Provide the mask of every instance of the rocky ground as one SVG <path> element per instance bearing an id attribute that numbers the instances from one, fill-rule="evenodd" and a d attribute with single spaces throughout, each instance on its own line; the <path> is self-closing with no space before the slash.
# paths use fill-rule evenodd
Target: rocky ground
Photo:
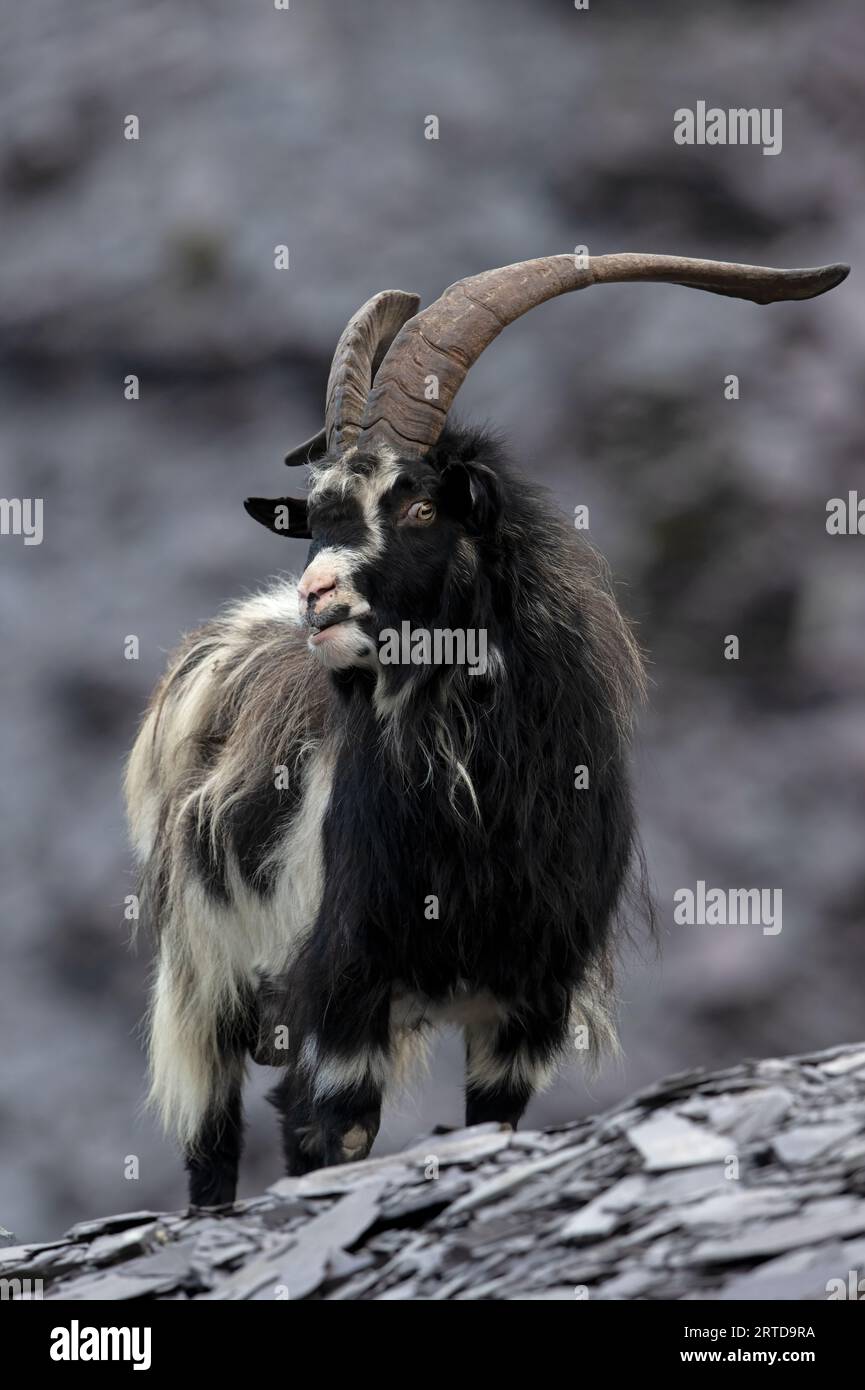
<path id="1" fill-rule="evenodd" d="M 601 1116 L 536 1131 L 512 1133 L 491 1125 L 431 1135 L 400 1153 L 279 1181 L 263 1195 L 227 1209 L 161 1213 L 140 1211 L 78 1224 L 61 1241 L 0 1249 L 0 1279 L 41 1280 L 44 1298 L 63 1300 L 202 1299 L 233 1300 L 548 1300 L 603 1299 L 819 1300 L 850 1296 L 849 1272 L 865 1270 L 865 1043 L 801 1057 L 750 1062 L 719 1072 L 689 1072 L 668 1078 Z"/>

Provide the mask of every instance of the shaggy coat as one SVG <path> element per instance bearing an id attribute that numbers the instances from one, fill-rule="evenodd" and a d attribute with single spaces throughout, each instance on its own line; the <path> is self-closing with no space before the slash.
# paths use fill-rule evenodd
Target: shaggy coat
<path id="1" fill-rule="evenodd" d="M 612 975 L 615 916 L 635 847 L 626 753 L 632 706 L 644 683 L 640 659 L 597 554 L 536 488 L 510 469 L 499 446 L 484 433 L 448 429 L 424 462 L 352 454 L 314 466 L 307 519 L 314 539 L 308 566 L 338 562 L 350 572 L 348 607 L 358 612 L 350 650 L 321 661 L 299 616 L 297 582 L 282 578 L 191 635 L 174 656 L 148 711 L 129 762 L 126 797 L 140 866 L 142 911 L 159 941 L 150 1030 L 153 1099 L 186 1148 L 194 1201 L 224 1201 L 233 1198 L 240 1141 L 240 1088 L 247 1055 L 286 1068 L 276 1091 L 289 1172 L 364 1155 L 375 1138 L 383 1092 L 420 1050 L 431 1027 L 450 1020 L 465 1029 L 467 1119 L 515 1122 L 567 1051 L 614 1046 Z M 375 633 L 410 617 L 413 628 L 484 631 L 490 659 L 483 674 L 461 665 L 382 665 L 375 657 Z M 424 529 L 399 527 L 406 497 L 431 499 L 437 522 Z"/>

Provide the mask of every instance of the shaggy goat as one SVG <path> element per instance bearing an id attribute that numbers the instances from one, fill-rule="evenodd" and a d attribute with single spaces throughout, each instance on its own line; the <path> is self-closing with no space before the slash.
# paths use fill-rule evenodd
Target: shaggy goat
<path id="1" fill-rule="evenodd" d="M 616 1045 L 611 998 L 616 913 L 635 851 L 626 755 L 632 705 L 644 686 L 640 655 L 596 555 L 534 485 L 510 470 L 497 443 L 482 432 L 447 427 L 449 407 L 471 364 L 507 323 L 554 295 L 606 281 L 663 280 L 764 303 L 817 295 L 844 279 L 845 267 L 785 271 L 668 257 L 621 254 L 587 260 L 555 255 L 461 280 L 422 313 L 416 296 L 391 290 L 375 296 L 352 317 L 338 344 L 328 383 L 325 429 L 285 461 L 312 465 L 307 499 L 248 500 L 250 514 L 280 534 L 312 539 L 304 574 L 238 604 L 185 640 L 155 694 L 130 758 L 126 788 L 132 832 L 142 868 L 141 907 L 157 933 L 158 961 L 150 1019 L 151 1095 L 185 1147 L 192 1202 L 209 1205 L 234 1199 L 242 1134 L 241 1088 L 247 1054 L 285 1069 L 274 1092 L 289 1173 L 366 1156 L 376 1135 L 384 1090 L 419 1050 L 433 1025 L 461 1024 L 466 1041 L 466 1122 L 518 1122 L 533 1092 L 548 1079 L 579 1022 L 591 1052 Z M 387 662 L 381 642 L 409 626 L 413 661 Z M 470 666 L 453 659 L 458 636 L 480 633 L 485 659 Z M 451 661 L 429 661 L 433 632 L 450 644 Z"/>

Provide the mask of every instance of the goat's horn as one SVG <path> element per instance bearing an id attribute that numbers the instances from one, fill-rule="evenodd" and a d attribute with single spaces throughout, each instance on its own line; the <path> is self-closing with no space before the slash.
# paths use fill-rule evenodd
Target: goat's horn
<path id="1" fill-rule="evenodd" d="M 423 456 L 439 438 L 453 400 L 472 365 L 503 328 L 532 308 L 556 296 L 603 282 L 646 280 L 676 283 L 763 304 L 781 300 L 812 298 L 843 282 L 850 269 L 845 265 L 786 270 L 673 256 L 620 253 L 597 257 L 558 255 L 514 264 L 458 281 L 399 331 L 378 372 L 363 413 L 357 443 L 364 450 L 386 442 L 404 456 Z M 437 398 L 428 399 L 434 382 Z"/>
<path id="2" fill-rule="evenodd" d="M 389 289 L 373 296 L 350 319 L 340 338 L 334 355 L 328 380 L 325 419 L 328 452 L 341 453 L 354 444 L 360 427 L 366 402 L 378 368 L 399 330 L 417 311 L 420 301 L 417 295 Z"/>

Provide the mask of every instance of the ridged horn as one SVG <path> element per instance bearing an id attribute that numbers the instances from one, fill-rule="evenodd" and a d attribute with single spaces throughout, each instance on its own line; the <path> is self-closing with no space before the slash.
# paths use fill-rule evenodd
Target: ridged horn
<path id="1" fill-rule="evenodd" d="M 434 303 L 406 323 L 397 334 L 380 367 L 365 405 L 356 442 L 362 451 L 388 444 L 403 456 L 421 457 L 432 447 L 444 427 L 451 405 L 471 366 L 502 329 L 529 310 L 553 297 L 602 283 L 632 281 L 662 281 L 767 304 L 778 301 L 811 298 L 827 291 L 845 280 L 850 267 L 840 264 L 804 269 L 783 269 L 652 254 L 619 253 L 596 257 L 556 255 L 509 265 L 455 282 Z M 437 400 L 428 400 L 430 379 L 437 381 Z"/>
<path id="2" fill-rule="evenodd" d="M 396 290 L 387 290 L 374 295 L 353 315 L 340 337 L 332 362 L 327 388 L 325 423 L 328 452 L 340 454 L 355 443 L 370 390 L 380 364 L 402 326 L 416 313 L 420 302 L 417 295 Z"/>

